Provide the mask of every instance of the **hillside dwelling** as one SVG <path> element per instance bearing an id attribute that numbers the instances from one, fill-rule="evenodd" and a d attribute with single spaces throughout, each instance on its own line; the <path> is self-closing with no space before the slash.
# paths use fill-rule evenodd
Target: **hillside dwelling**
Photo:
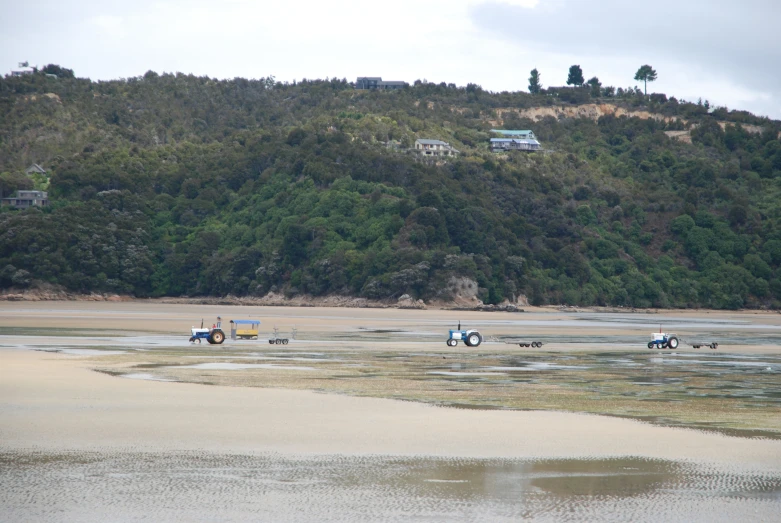
<path id="1" fill-rule="evenodd" d="M 409 85 L 408 83 L 403 81 L 383 81 L 381 77 L 358 77 L 355 84 L 355 89 L 360 90 L 392 90 L 401 89 Z"/>
<path id="2" fill-rule="evenodd" d="M 31 166 L 27 168 L 25 172 L 28 176 L 34 174 L 39 174 L 46 175 L 48 174 L 46 170 L 41 166 L 38 164 L 32 164 Z"/>
<path id="3" fill-rule="evenodd" d="M 500 138 L 492 138 L 490 141 L 490 149 L 492 152 L 513 150 L 534 152 L 542 149 L 541 144 L 535 139 Z"/>
<path id="4" fill-rule="evenodd" d="M 533 131 L 529 130 L 502 130 L 492 129 L 491 132 L 499 135 L 505 138 L 511 138 L 529 140 L 536 140 L 536 136 L 534 135 Z"/>
<path id="5" fill-rule="evenodd" d="M 461 153 L 445 141 L 427 139 L 418 139 L 415 143 L 415 150 L 420 153 L 427 156 L 456 156 Z"/>
<path id="6" fill-rule="evenodd" d="M 8 205 L 18 209 L 22 209 L 35 206 L 39 207 L 43 207 L 49 204 L 48 196 L 47 192 L 41 191 L 19 190 L 16 195 L 8 198 L 3 198 L 1 202 L 4 205 Z"/>

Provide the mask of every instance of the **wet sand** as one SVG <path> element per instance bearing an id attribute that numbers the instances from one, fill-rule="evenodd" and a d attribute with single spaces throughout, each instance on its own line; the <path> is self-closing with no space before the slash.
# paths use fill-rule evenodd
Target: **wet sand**
<path id="1" fill-rule="evenodd" d="M 3 400 L 1 433 L 4 449 L 40 448 L 53 450 L 140 449 L 157 451 L 274 452 L 296 454 L 415 455 L 470 457 L 557 458 L 637 456 L 673 460 L 698 460 L 769 470 L 781 470 L 781 441 L 728 437 L 696 431 L 665 428 L 618 418 L 554 412 L 481 411 L 433 407 L 428 405 L 373 398 L 361 398 L 292 390 L 210 386 L 121 379 L 87 370 L 79 359 L 38 352 L 7 350 L 0 352 L 0 396 Z"/>
<path id="2" fill-rule="evenodd" d="M 100 360 L 125 357 L 90 353 L 58 354 L 28 350 L 65 346 L 46 329 L 67 325 L 90 337 L 71 336 L 66 343 L 78 350 L 134 349 L 171 351 L 181 359 L 182 337 L 133 338 L 142 332 L 175 332 L 192 317 L 263 315 L 266 334 L 275 321 L 282 331 L 296 325 L 302 337 L 298 352 L 315 336 L 331 337 L 334 348 L 385 352 L 418 350 L 428 354 L 452 349 L 415 340 L 441 338 L 451 312 L 330 309 L 281 309 L 248 311 L 238 308 L 159 305 L 42 303 L 38 304 L 0 304 L 0 509 L 13 520 L 244 520 L 293 521 L 484 520 L 633 520 L 637 521 L 775 519 L 781 510 L 781 441 L 656 426 L 628 419 L 561 412 L 454 409 L 410 402 L 273 388 L 205 385 L 120 378 L 93 371 Z M 482 331 L 515 336 L 525 320 L 524 333 L 582 337 L 578 319 L 566 314 L 541 312 L 534 316 L 458 312 L 462 322 L 479 323 Z M 717 332 L 736 332 L 762 340 L 779 334 L 777 315 L 718 315 L 679 315 L 691 333 Z M 602 336 L 646 335 L 651 318 L 612 316 Z M 778 345 L 757 343 L 728 348 L 736 354 L 779 354 Z M 117 337 L 96 338 L 94 329 L 129 335 L 127 346 Z M 551 348 L 557 351 L 590 350 L 570 341 Z M 480 348 L 498 351 L 518 350 L 517 346 L 496 343 Z M 398 331 L 389 342 L 383 330 L 415 331 L 409 342 Z"/>

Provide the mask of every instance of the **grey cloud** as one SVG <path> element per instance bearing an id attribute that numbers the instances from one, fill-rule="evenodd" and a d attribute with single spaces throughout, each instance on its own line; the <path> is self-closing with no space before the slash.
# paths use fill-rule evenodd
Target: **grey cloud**
<path id="1" fill-rule="evenodd" d="M 660 60 L 673 61 L 722 76 L 752 91 L 772 94 L 775 107 L 781 105 L 781 31 L 781 2 L 777 0 L 748 0 L 741 2 L 722 0 L 659 0 L 641 3 L 618 0 L 583 1 L 579 0 L 541 0 L 536 8 L 531 9 L 490 2 L 475 6 L 471 12 L 472 21 L 478 28 L 535 49 L 574 55 L 636 57 L 639 64 Z"/>

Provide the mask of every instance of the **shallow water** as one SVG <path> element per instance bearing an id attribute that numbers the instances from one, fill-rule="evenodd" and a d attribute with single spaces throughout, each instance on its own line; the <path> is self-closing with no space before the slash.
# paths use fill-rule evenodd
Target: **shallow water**
<path id="1" fill-rule="evenodd" d="M 472 459 L 323 456 L 235 455 L 124 452 L 108 453 L 75 453 L 0 452 L 0 503 L 6 519 L 16 521 L 206 521 L 388 521 L 404 519 L 418 521 L 517 521 L 524 518 L 539 521 L 739 521 L 774 521 L 781 512 L 781 476 L 666 461 L 638 459 L 568 460 L 484 460 Z"/>
<path id="2" fill-rule="evenodd" d="M 259 369 L 276 369 L 287 370 L 310 371 L 314 371 L 314 367 L 295 366 L 291 366 L 276 364 L 248 364 L 226 363 L 199 363 L 201 364 L 178 366 L 174 367 L 172 366 L 167 368 L 190 369 L 213 370 L 236 370 Z"/>

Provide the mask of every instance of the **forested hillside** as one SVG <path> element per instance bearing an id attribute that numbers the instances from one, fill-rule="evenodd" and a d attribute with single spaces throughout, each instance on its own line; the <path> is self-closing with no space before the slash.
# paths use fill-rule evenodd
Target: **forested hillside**
<path id="1" fill-rule="evenodd" d="M 5 197 L 17 189 L 48 189 L 51 205 L 43 209 L 0 209 L 0 289 L 23 289 L 46 283 L 77 292 L 110 292 L 144 296 L 261 296 L 271 291 L 289 295 L 344 295 L 393 300 L 404 294 L 426 300 L 451 300 L 470 279 L 486 304 L 525 297 L 533 304 L 738 308 L 781 306 L 781 122 L 629 90 L 552 89 L 538 93 L 490 93 L 473 84 L 466 87 L 422 82 L 395 92 L 356 91 L 345 80 L 319 80 L 288 84 L 269 79 L 219 81 L 211 78 L 149 72 L 142 77 L 105 82 L 74 78 L 67 69 L 49 67 L 59 78 L 38 74 L 0 79 L 0 189 Z M 533 129 L 546 152 L 489 153 L 490 128 Z M 604 103 L 645 117 L 546 117 L 539 121 L 522 118 L 527 109 L 572 107 Z M 426 162 L 409 150 L 417 138 L 441 139 L 462 152 L 459 158 Z M 46 167 L 52 177 L 31 179 L 23 173 L 32 162 Z M 669 136 L 664 131 L 684 131 L 691 143 Z"/>

